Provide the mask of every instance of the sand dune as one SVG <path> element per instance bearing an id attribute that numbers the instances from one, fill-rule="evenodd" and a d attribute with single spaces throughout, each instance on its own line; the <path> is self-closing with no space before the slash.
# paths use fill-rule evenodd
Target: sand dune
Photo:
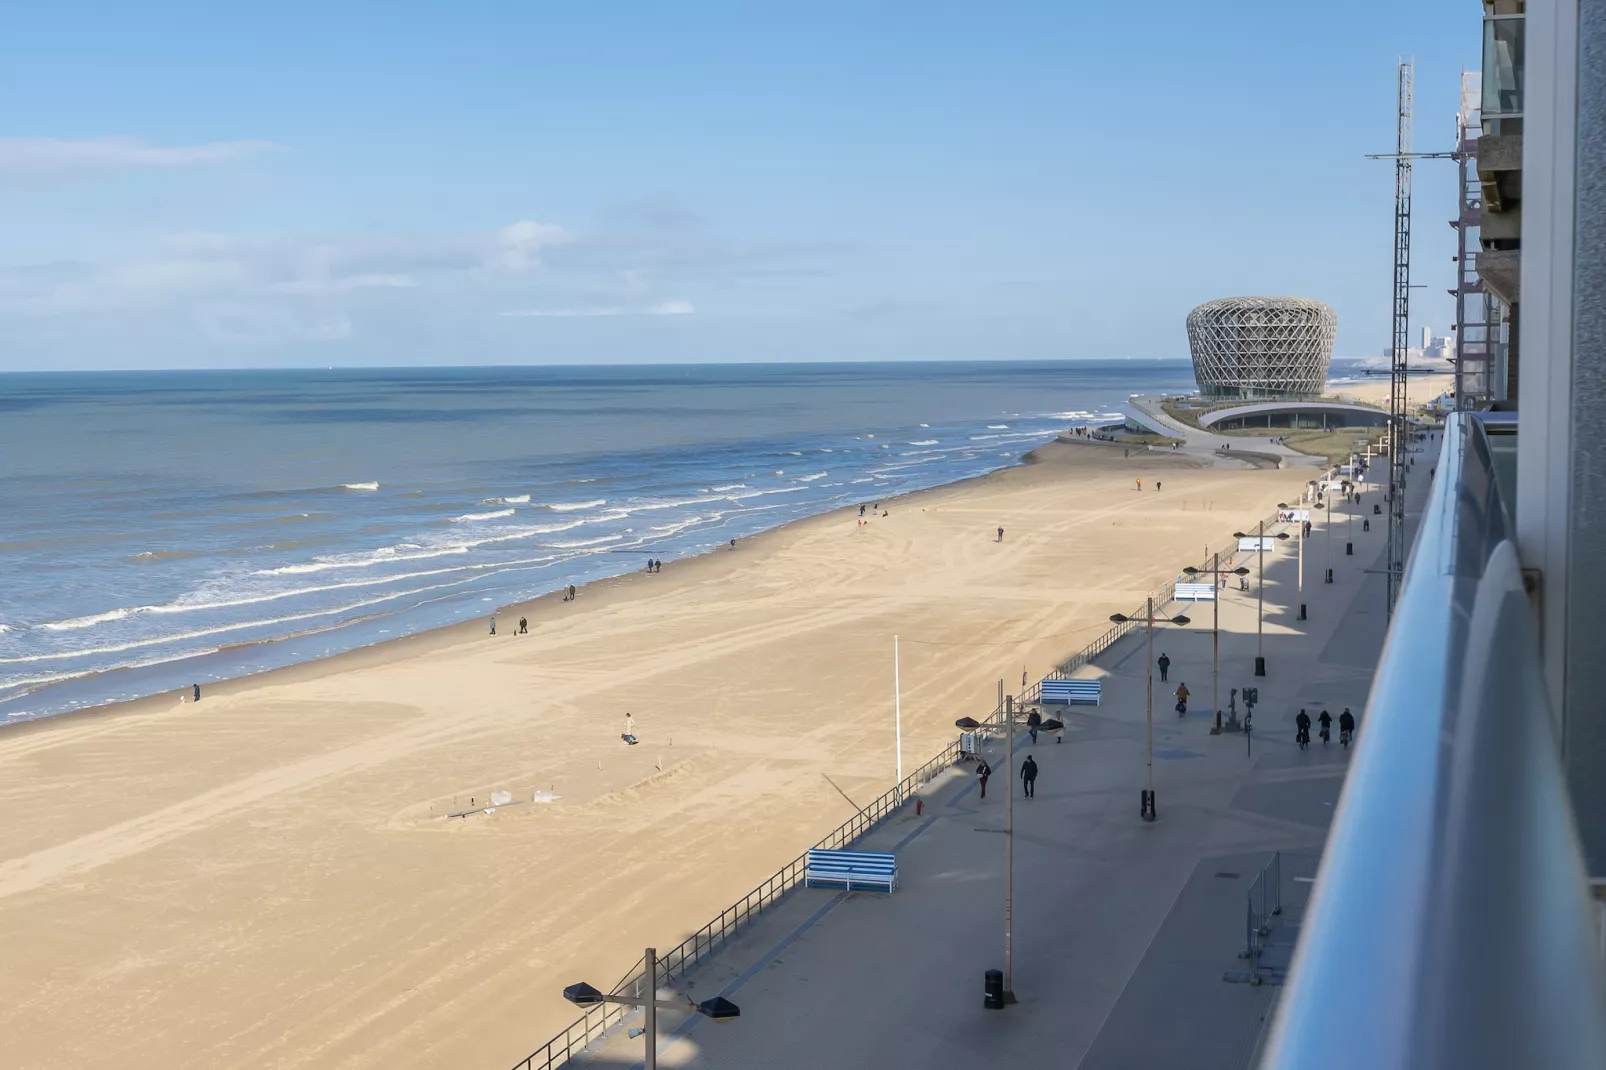
<path id="1" fill-rule="evenodd" d="M 494 639 L 477 623 L 211 689 L 199 706 L 171 698 L 0 731 L 0 957 L 0 1065 L 86 1068 L 508 1067 L 574 1016 L 558 990 L 576 978 L 611 985 L 651 941 L 669 947 L 852 813 L 823 773 L 861 805 L 893 783 L 891 636 L 901 635 L 905 766 L 911 769 L 952 739 L 954 718 L 990 710 L 998 677 L 1017 687 L 1024 666 L 1035 677 L 1105 629 L 1107 619 L 1303 483 L 1304 472 L 1198 469 L 1186 458 L 1078 444 L 1045 448 L 1038 463 L 893 502 L 861 532 L 854 511 L 804 521 L 706 557 L 588 587 L 574 605 L 549 598 L 502 615 Z M 547 788 L 562 799 L 445 820 L 503 788 L 522 801 Z M 625 710 L 633 712 L 640 746 L 620 742 Z M 530 616 L 532 635 L 511 635 L 520 612 Z"/>

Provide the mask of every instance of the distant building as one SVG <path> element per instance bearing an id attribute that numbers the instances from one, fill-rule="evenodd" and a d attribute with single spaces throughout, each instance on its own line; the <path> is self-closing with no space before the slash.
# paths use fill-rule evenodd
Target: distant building
<path id="1" fill-rule="evenodd" d="M 1319 301 L 1289 297 L 1239 297 L 1209 301 L 1191 310 L 1186 322 L 1194 371 L 1202 396 L 1218 398 L 1278 398 L 1322 395 L 1336 335 L 1336 312 Z"/>

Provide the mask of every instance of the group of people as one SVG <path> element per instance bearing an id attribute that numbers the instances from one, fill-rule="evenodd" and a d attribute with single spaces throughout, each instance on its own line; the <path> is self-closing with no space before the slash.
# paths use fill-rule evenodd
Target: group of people
<path id="1" fill-rule="evenodd" d="M 1305 709 L 1301 709 L 1296 718 L 1296 741 L 1302 749 L 1309 745 L 1311 720 Z M 1347 746 L 1353 737 L 1355 726 L 1355 721 L 1350 709 L 1346 707 L 1338 717 L 1341 744 Z M 1329 712 L 1323 708 L 1317 719 L 1320 726 L 1320 737 L 1325 745 L 1330 741 L 1330 730 L 1333 719 Z"/>
<path id="2" fill-rule="evenodd" d="M 1038 767 L 1034 757 L 1028 754 L 1022 764 L 1019 773 L 1023 787 L 1023 797 L 1028 798 L 1035 798 L 1035 783 L 1038 773 Z M 978 758 L 976 773 L 979 785 L 979 798 L 985 800 L 988 781 L 992 773 L 991 767 L 984 758 Z"/>
<path id="3" fill-rule="evenodd" d="M 649 559 L 645 570 L 649 573 L 654 573 L 661 572 L 662 560 Z"/>

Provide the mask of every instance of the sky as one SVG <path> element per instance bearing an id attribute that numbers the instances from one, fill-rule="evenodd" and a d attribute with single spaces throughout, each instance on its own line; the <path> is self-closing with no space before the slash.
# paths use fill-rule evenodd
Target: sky
<path id="1" fill-rule="evenodd" d="M 0 370 L 1186 357 L 1185 314 L 1201 300 L 1244 294 L 1288 294 L 1325 300 L 1339 312 L 1338 356 L 1374 355 L 1389 343 L 1394 169 L 1363 154 L 1393 151 L 1396 56 L 1415 54 L 1417 150 L 1452 148 L 1460 69 L 1477 66 L 1481 14 L 1471 0 L 1398 0 L 1382 13 L 1303 0 L 1248 0 L 1232 5 L 1039 3 L 487 2 L 76 3 L 14 5 L 0 34 Z M 1415 173 L 1414 323 L 1444 334 L 1452 320 L 1455 165 L 1424 160 Z"/>

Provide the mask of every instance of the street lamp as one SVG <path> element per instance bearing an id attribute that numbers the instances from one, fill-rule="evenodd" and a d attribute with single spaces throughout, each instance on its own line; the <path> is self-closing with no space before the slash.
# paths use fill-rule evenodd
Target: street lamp
<path id="1" fill-rule="evenodd" d="M 1266 675 L 1263 651 L 1263 600 L 1265 547 L 1264 520 L 1260 520 L 1257 539 L 1257 554 L 1259 561 L 1259 574 L 1257 580 L 1257 652 L 1254 675 L 1262 677 Z M 1274 537 L 1280 540 L 1286 540 L 1290 536 L 1285 532 L 1280 532 Z M 1233 537 L 1241 539 L 1248 537 L 1245 532 L 1236 532 Z"/>
<path id="2" fill-rule="evenodd" d="M 1304 517 L 1306 513 L 1300 509 L 1294 509 L 1294 516 L 1298 533 L 1298 557 L 1297 580 L 1298 608 L 1298 620 L 1306 620 L 1306 604 L 1303 597 L 1303 546 L 1305 539 Z M 1279 509 L 1289 509 L 1288 504 L 1279 502 Z M 1303 505 L 1303 496 L 1300 504 Z"/>
<path id="3" fill-rule="evenodd" d="M 1330 509 L 1325 524 L 1327 532 L 1325 558 L 1325 570 L 1324 583 L 1330 584 L 1334 582 L 1334 575 L 1332 565 L 1331 535 L 1332 523 Z M 1321 502 L 1316 502 L 1313 507 L 1319 510 L 1329 508 Z"/>
<path id="4" fill-rule="evenodd" d="M 1219 551 L 1213 555 L 1213 566 L 1208 572 L 1212 575 L 1213 631 L 1213 706 L 1215 722 L 1211 734 L 1219 734 L 1223 728 L 1219 703 L 1219 595 L 1214 589 L 1217 583 L 1216 577 L 1224 574 L 1247 575 L 1250 571 L 1243 566 L 1230 570 L 1220 570 Z M 1204 571 L 1189 565 L 1182 570 L 1186 575 L 1195 576 Z"/>
<path id="5" fill-rule="evenodd" d="M 1153 773 L 1153 707 L 1152 703 L 1154 658 L 1153 653 L 1153 632 L 1155 621 L 1154 598 L 1147 598 L 1145 623 L 1147 633 L 1146 688 L 1147 788 L 1143 793 L 1140 812 L 1143 820 L 1151 822 L 1157 819 Z M 1183 614 L 1163 619 L 1182 626 L 1190 623 L 1189 618 Z M 1113 614 L 1109 619 L 1116 623 L 1130 623 L 1132 619 L 1123 614 Z"/>
<path id="6" fill-rule="evenodd" d="M 1345 552 L 1347 556 L 1353 556 L 1353 499 L 1351 491 L 1346 490 L 1345 497 L 1346 511 L 1346 547 Z"/>
<path id="7" fill-rule="evenodd" d="M 717 996 L 697 1004 L 689 1000 L 657 1000 L 657 957 L 655 948 L 646 948 L 644 957 L 647 986 L 645 997 L 605 994 L 583 981 L 564 987 L 563 997 L 580 1008 L 609 1003 L 644 1008 L 643 1032 L 646 1036 L 644 1070 L 656 1070 L 656 1014 L 659 1009 L 700 1013 L 716 1022 L 725 1022 L 740 1016 L 738 1006 L 723 997 Z"/>

